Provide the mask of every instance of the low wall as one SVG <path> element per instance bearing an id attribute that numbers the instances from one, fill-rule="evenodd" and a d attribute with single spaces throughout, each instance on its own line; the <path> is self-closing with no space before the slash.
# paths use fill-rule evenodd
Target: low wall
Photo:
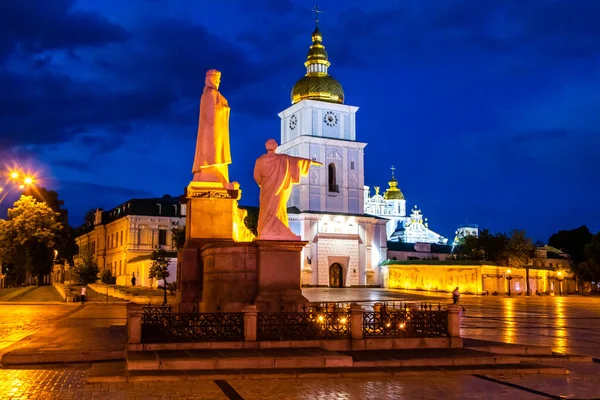
<path id="1" fill-rule="evenodd" d="M 137 295 L 119 287 L 114 285 L 110 285 L 98 284 L 89 284 L 88 287 L 101 295 L 105 295 L 107 294 L 112 297 L 118 298 L 139 304 L 143 304 L 162 305 L 164 299 L 162 291 L 159 292 L 155 295 L 150 296 L 146 295 Z M 175 296 L 167 294 L 167 302 L 171 304 L 175 302 Z"/>
<path id="2" fill-rule="evenodd" d="M 69 287 L 61 283 L 56 282 L 52 282 L 54 283 L 52 284 L 59 294 L 60 294 L 64 301 L 69 302 L 73 302 L 73 298 L 75 294 Z"/>

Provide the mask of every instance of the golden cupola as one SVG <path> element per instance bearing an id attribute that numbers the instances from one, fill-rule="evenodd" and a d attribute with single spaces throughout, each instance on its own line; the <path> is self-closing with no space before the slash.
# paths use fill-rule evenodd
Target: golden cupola
<path id="1" fill-rule="evenodd" d="M 389 187 L 386 191 L 383 196 L 385 200 L 403 200 L 405 199 L 403 194 L 399 188 L 397 187 L 398 183 L 394 176 L 394 172 L 395 168 L 393 166 L 392 169 L 392 177 L 390 181 L 388 182 L 389 186 Z"/>
<path id="2" fill-rule="evenodd" d="M 344 94 L 343 89 L 340 83 L 328 74 L 328 68 L 330 65 L 327 52 L 322 43 L 322 34 L 319 29 L 317 19 L 317 26 L 312 35 L 312 43 L 307 56 L 307 60 L 304 64 L 307 70 L 306 75 L 296 82 L 291 93 L 291 102 L 294 104 L 306 99 L 316 100 L 343 104 L 344 100 Z"/>

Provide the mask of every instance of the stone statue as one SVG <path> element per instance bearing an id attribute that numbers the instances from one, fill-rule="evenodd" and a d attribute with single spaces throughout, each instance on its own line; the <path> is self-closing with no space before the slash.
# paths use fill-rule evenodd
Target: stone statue
<path id="1" fill-rule="evenodd" d="M 205 87 L 201 97 L 198 134 L 194 162 L 192 171 L 194 175 L 193 182 L 221 182 L 225 186 L 229 184 L 228 165 L 231 161 L 229 134 L 229 123 L 230 109 L 227 101 L 218 90 L 221 79 L 221 73 L 214 68 L 206 72 Z"/>
<path id="2" fill-rule="evenodd" d="M 303 158 L 274 153 L 278 145 L 274 139 L 269 139 L 266 143 L 267 153 L 257 159 L 254 170 L 254 178 L 260 188 L 260 203 L 258 225 L 258 240 L 299 240 L 298 236 L 293 233 L 289 228 L 287 210 L 287 202 L 291 194 L 293 184 L 299 183 L 301 177 L 308 175 L 310 165 L 322 166 L 322 163 Z"/>

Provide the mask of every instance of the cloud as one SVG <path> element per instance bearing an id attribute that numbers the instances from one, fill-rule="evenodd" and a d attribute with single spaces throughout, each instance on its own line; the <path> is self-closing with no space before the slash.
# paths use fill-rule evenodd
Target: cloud
<path id="1" fill-rule="evenodd" d="M 129 33 L 122 27 L 109 21 L 100 15 L 72 10 L 74 0 L 3 0 L 0 4 L 0 61 L 16 48 L 21 51 L 32 53 L 37 53 L 45 50 L 70 49 L 82 46 L 100 46 L 110 43 L 124 43 L 129 37 Z"/>

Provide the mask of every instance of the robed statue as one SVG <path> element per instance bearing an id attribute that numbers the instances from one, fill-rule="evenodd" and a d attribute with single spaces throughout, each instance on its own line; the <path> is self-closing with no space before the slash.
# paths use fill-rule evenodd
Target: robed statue
<path id="1" fill-rule="evenodd" d="M 231 162 L 229 134 L 229 122 L 230 110 L 227 100 L 218 90 L 221 79 L 221 73 L 214 69 L 206 71 L 205 86 L 201 97 L 198 133 L 194 162 L 192 171 L 194 175 L 193 182 L 220 182 L 225 185 L 229 183 L 228 166 Z"/>
<path id="2" fill-rule="evenodd" d="M 287 203 L 291 194 L 293 185 L 300 182 L 300 178 L 307 175 L 311 165 L 323 166 L 322 163 L 308 159 L 275 153 L 278 145 L 274 139 L 269 139 L 266 143 L 267 153 L 257 159 L 254 170 L 254 178 L 260 188 L 260 193 L 258 227 L 258 240 L 296 240 L 300 238 L 289 229 L 287 210 Z"/>

